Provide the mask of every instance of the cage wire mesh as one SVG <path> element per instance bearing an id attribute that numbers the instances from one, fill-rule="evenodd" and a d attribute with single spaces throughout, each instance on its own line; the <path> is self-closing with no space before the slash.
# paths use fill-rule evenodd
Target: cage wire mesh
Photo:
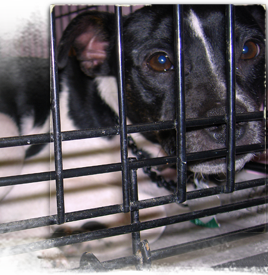
<path id="1" fill-rule="evenodd" d="M 71 20 L 78 14 L 87 10 L 96 10 L 112 12 L 115 10 L 120 22 L 121 11 L 126 15 L 142 6 L 133 6 L 120 8 L 113 6 L 78 6 L 68 5 L 54 7 L 55 17 L 52 27 L 54 27 L 55 43 L 52 47 L 52 62 L 53 88 L 54 94 L 51 101 L 55 104 L 53 111 L 53 134 L 46 134 L 23 137 L 5 138 L 0 139 L 0 147 L 44 143 L 49 142 L 57 145 L 55 156 L 56 170 L 11 177 L 4 177 L 0 179 L 0 185 L 4 186 L 30 183 L 30 182 L 50 180 L 54 186 L 56 181 L 57 189 L 50 191 L 55 194 L 52 203 L 54 212 L 50 215 L 31 218 L 22 220 L 16 215 L 16 220 L 0 224 L 0 231 L 2 240 L 11 232 L 20 233 L 29 230 L 53 225 L 57 228 L 61 224 L 101 216 L 105 217 L 131 211 L 131 222 L 124 224 L 119 223 L 110 228 L 98 228 L 92 231 L 85 231 L 70 235 L 55 235 L 46 240 L 36 241 L 33 236 L 34 242 L 16 244 L 8 249 L 8 254 L 17 254 L 50 248 L 70 246 L 77 247 L 80 243 L 128 233 L 132 235 L 132 249 L 130 242 L 127 252 L 122 252 L 107 259 L 100 261 L 94 252 L 94 248 L 84 254 L 78 252 L 80 261 L 78 269 L 101 270 L 106 270 L 134 265 L 139 269 L 143 266 L 147 267 L 151 265 L 157 260 L 161 263 L 169 262 L 168 258 L 173 256 L 180 255 L 180 259 L 185 259 L 182 255 L 233 241 L 242 240 L 252 233 L 261 233 L 266 232 L 266 180 L 265 176 L 266 166 L 262 164 L 250 163 L 247 168 L 254 169 L 261 174 L 249 174 L 248 180 L 242 177 L 235 181 L 234 169 L 227 177 L 227 181 L 215 184 L 223 179 L 210 179 L 206 182 L 201 179 L 194 178 L 192 174 L 187 174 L 184 160 L 176 171 L 184 171 L 177 174 L 177 186 L 157 176 L 154 171 L 146 169 L 152 180 L 167 188 L 172 186 L 172 192 L 167 195 L 142 200 L 138 197 L 137 184 L 137 171 L 144 167 L 148 167 L 160 165 L 167 163 L 174 165 L 184 159 L 188 161 L 221 155 L 229 157 L 231 163 L 234 156 L 231 156 L 233 149 L 204 152 L 196 154 L 173 156 L 151 159 L 127 159 L 127 146 L 124 152 L 126 158 L 122 158 L 123 163 L 112 163 L 72 169 L 63 169 L 61 147 L 63 143 L 73 139 L 78 139 L 100 137 L 106 135 L 119 135 L 126 140 L 129 133 L 155 129 L 155 124 L 141 126 L 127 125 L 125 120 L 117 127 L 106 129 L 94 129 L 82 131 L 68 132 L 60 130 L 60 122 L 57 116 L 59 105 L 57 92 L 56 65 L 55 60 L 56 48 L 63 31 Z M 63 182 L 69 178 L 79 177 L 91 174 L 102 177 L 102 173 L 121 171 L 125 164 L 126 182 L 123 176 L 123 203 L 89 209 L 74 210 L 65 212 L 64 207 L 65 194 L 63 188 Z M 177 206 L 178 201 L 182 207 L 170 215 L 140 222 L 139 217 L 140 209 L 150 209 L 160 205 L 172 204 Z M 162 228 L 167 226 L 162 236 L 156 241 L 151 243 L 141 238 L 140 233 L 153 228 Z M 202 120 L 188 121 L 180 115 L 182 121 L 177 123 L 177 132 L 181 132 L 191 125 L 202 125 Z M 244 151 L 264 151 L 265 143 L 237 148 L 236 152 L 240 154 Z M 244 122 L 248 119 L 263 119 L 264 111 L 245 115 L 240 117 Z M 165 129 L 174 128 L 174 124 L 167 121 L 156 126 Z M 32 53 L 31 49 L 26 47 L 27 55 L 46 57 L 44 53 Z M 178 32 L 180 36 L 180 6 L 178 6 Z M 38 39 L 34 35 L 31 39 L 34 45 Z M 138 150 L 130 140 L 133 151 Z M 121 96 L 123 101 L 124 93 L 123 88 Z M 140 150 L 139 155 L 146 154 Z M 181 100 L 182 105 L 179 109 L 185 108 Z M 180 148 L 183 143 L 179 140 Z M 178 87 L 183 91 L 183 87 Z"/>

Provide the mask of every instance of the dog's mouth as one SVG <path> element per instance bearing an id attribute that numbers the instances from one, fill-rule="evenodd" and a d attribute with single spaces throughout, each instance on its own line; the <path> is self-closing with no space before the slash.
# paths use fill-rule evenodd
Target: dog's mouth
<path id="1" fill-rule="evenodd" d="M 186 153 L 188 154 L 200 152 L 227 148 L 227 134 L 228 130 L 226 124 L 221 124 L 208 127 L 187 129 L 186 134 Z M 264 133 L 263 132 L 264 128 L 261 121 L 251 121 L 249 122 L 237 122 L 235 128 L 235 145 L 239 146 L 255 144 L 263 142 Z M 211 159 L 188 161 L 188 169 L 195 173 L 210 174 L 226 173 L 226 157 L 215 157 Z M 157 133 L 159 143 L 168 155 L 176 155 L 176 133 L 174 129 L 170 131 L 161 131 Z M 236 155 L 236 170 L 240 170 L 255 154 L 244 154 Z M 207 117 L 225 115 L 225 108 L 218 108 L 216 111 L 215 108 L 210 110 L 206 114 Z M 238 104 L 236 113 L 245 113 L 246 109 Z"/>

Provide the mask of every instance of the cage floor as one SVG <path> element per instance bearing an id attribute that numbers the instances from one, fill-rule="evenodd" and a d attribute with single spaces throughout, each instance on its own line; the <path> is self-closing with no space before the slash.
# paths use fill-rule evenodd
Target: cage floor
<path id="1" fill-rule="evenodd" d="M 237 240 L 227 241 L 210 247 L 202 248 L 197 243 L 195 249 L 191 249 L 187 252 L 174 256 L 155 261 L 151 264 L 153 269 L 161 270 L 162 268 L 171 270 L 178 268 L 223 268 L 236 267 L 246 268 L 251 267 L 265 269 L 268 265 L 268 261 L 265 253 L 268 253 L 268 233 L 264 233 L 252 232 Z M 160 239 L 150 245 L 151 252 L 163 248 L 178 245 L 186 246 L 186 252 L 189 243 L 218 236 L 222 234 L 256 226 L 267 222 L 267 208 L 264 206 L 257 207 L 221 214 L 214 217 L 220 227 L 214 228 L 199 226 L 189 221 L 171 225 L 166 227 L 164 232 Z M 264 192 L 263 187 L 254 190 L 240 191 L 236 194 L 236 198 L 260 196 L 260 192 Z M 264 175 L 257 175 L 246 171 L 239 174 L 236 181 L 242 181 L 262 177 Z M 221 195 L 214 199 L 213 203 L 220 204 L 230 200 L 230 195 Z M 133 255 L 130 248 L 122 256 L 122 252 L 118 254 L 114 253 L 112 257 L 117 258 Z M 79 265 L 79 259 L 72 258 L 72 265 L 78 267 Z M 101 261 L 106 261 L 104 257 Z"/>
<path id="2" fill-rule="evenodd" d="M 268 233 L 253 233 L 248 236 L 239 240 L 219 244 L 211 247 L 203 248 L 196 246 L 196 250 L 152 262 L 151 270 L 161 272 L 175 271 L 180 269 L 209 270 L 218 270 L 234 268 L 245 270 L 251 269 L 254 271 L 268 271 L 268 262 L 267 258 L 268 254 Z M 150 246 L 151 250 L 174 245 L 181 242 L 186 243 L 186 239 L 192 239 L 187 235 L 204 237 L 213 234 L 205 234 L 205 232 L 200 232 L 193 227 L 192 229 L 186 228 L 187 233 L 178 235 L 178 225 L 172 225 L 166 229 L 165 233 L 158 242 L 153 244 Z M 72 266 L 79 267 L 79 259 L 72 258 Z M 135 266 L 129 266 L 123 270 L 135 270 Z M 131 250 L 124 252 L 124 256 L 131 256 Z M 121 258 L 122 254 L 115 255 L 115 258 Z M 217 230 L 217 233 L 221 233 L 222 230 Z M 187 236 L 183 242 L 183 236 Z"/>

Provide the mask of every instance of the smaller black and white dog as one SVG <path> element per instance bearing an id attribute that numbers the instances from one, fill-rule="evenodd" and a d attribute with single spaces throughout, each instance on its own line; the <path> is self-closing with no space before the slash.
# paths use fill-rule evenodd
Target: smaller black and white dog
<path id="1" fill-rule="evenodd" d="M 60 85 L 61 131 L 116 126 L 118 121 L 117 85 L 116 81 L 115 16 L 110 13 L 92 11 L 81 14 L 72 20 L 64 32 L 58 48 L 58 61 Z M 127 114 L 129 120 L 132 124 L 170 120 L 175 120 L 174 47 L 173 8 L 170 4 L 161 6 L 147 6 L 124 18 L 123 29 Z M 226 76 L 225 7 L 220 5 L 185 5 L 184 10 L 184 46 L 186 101 L 186 119 L 224 115 L 226 111 Z M 17 58 L 1 61 L 0 104 L 0 118 L 1 122 L 0 137 L 5 137 L 49 132 L 50 123 L 50 88 L 49 61 L 35 58 Z M 236 109 L 237 113 L 255 112 L 261 110 L 264 93 L 265 39 L 264 31 L 265 13 L 263 6 L 235 6 L 235 13 Z M 55 213 L 53 183 L 50 188 L 49 182 L 10 187 L 1 187 L 0 222 L 5 222 Z M 65 180 L 66 212 L 118 203 L 121 201 L 120 173 L 70 179 Z M 118 137 L 110 137 L 63 142 L 64 169 L 102 164 L 120 161 Z M 1 149 L 1 167 L 0 176 L 50 171 L 49 146 L 16 147 Z M 224 125 L 198 129 L 193 129 L 186 134 L 187 153 L 223 148 L 226 146 Z M 246 123 L 236 123 L 236 145 L 256 144 L 264 141 L 263 123 L 259 121 L 251 121 Z M 161 150 L 169 155 L 175 154 L 175 132 L 171 131 L 158 131 L 142 134 L 150 145 L 157 144 L 157 154 Z M 188 168 L 195 173 L 208 174 L 224 173 L 226 168 L 225 159 L 217 159 L 208 161 L 189 163 Z M 236 157 L 236 169 L 240 170 L 254 155 L 250 153 Z M 153 196 L 155 186 L 143 178 L 146 183 L 139 198 Z M 104 217 L 107 226 L 120 225 L 123 218 Z M 163 216 L 165 210 L 161 207 L 151 215 Z"/>

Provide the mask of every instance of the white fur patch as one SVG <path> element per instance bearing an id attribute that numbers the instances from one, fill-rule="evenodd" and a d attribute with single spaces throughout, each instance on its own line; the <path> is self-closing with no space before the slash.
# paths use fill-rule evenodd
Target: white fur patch
<path id="1" fill-rule="evenodd" d="M 34 128 L 34 117 L 32 116 L 26 116 L 22 118 L 22 123 L 21 127 L 22 131 L 21 130 L 21 135 L 33 135 L 50 132 L 51 122 L 49 116 L 43 125 L 41 126 L 35 126 Z"/>
<path id="2" fill-rule="evenodd" d="M 119 113 L 118 100 L 118 88 L 116 78 L 111 76 L 103 76 L 101 77 L 97 77 L 95 80 L 97 84 L 99 92 L 101 97 L 115 112 L 117 114 Z"/>
<path id="3" fill-rule="evenodd" d="M 13 119 L 9 116 L 5 114 L 1 113 L 0 114 L 0 119 L 1 123 L 0 132 L 0 136 L 1 138 L 5 137 L 9 137 L 18 136 L 19 132 L 18 128 L 16 124 Z"/>
<path id="4" fill-rule="evenodd" d="M 208 42 L 203 31 L 201 22 L 199 20 L 196 14 L 191 10 L 189 20 L 190 18 L 191 23 L 190 25 L 195 34 L 195 36 L 199 38 L 201 41 L 205 49 L 208 60 L 212 71 L 215 71 L 216 66 L 215 65 L 213 61 L 213 56 L 211 47 Z"/>
<path id="5" fill-rule="evenodd" d="M 195 13 L 194 14 L 193 10 L 190 10 L 189 21 L 190 19 L 190 26 L 194 33 L 196 37 L 198 37 L 202 43 L 202 44 L 204 47 L 206 54 L 208 63 L 210 66 L 211 72 L 214 74 L 215 78 L 216 79 L 217 79 L 220 86 L 224 89 L 226 89 L 224 82 L 218 77 L 220 77 L 218 71 L 217 66 L 214 62 L 214 60 L 216 60 L 213 55 L 213 50 L 210 44 L 207 40 L 203 30 L 202 25 L 199 19 Z"/>

